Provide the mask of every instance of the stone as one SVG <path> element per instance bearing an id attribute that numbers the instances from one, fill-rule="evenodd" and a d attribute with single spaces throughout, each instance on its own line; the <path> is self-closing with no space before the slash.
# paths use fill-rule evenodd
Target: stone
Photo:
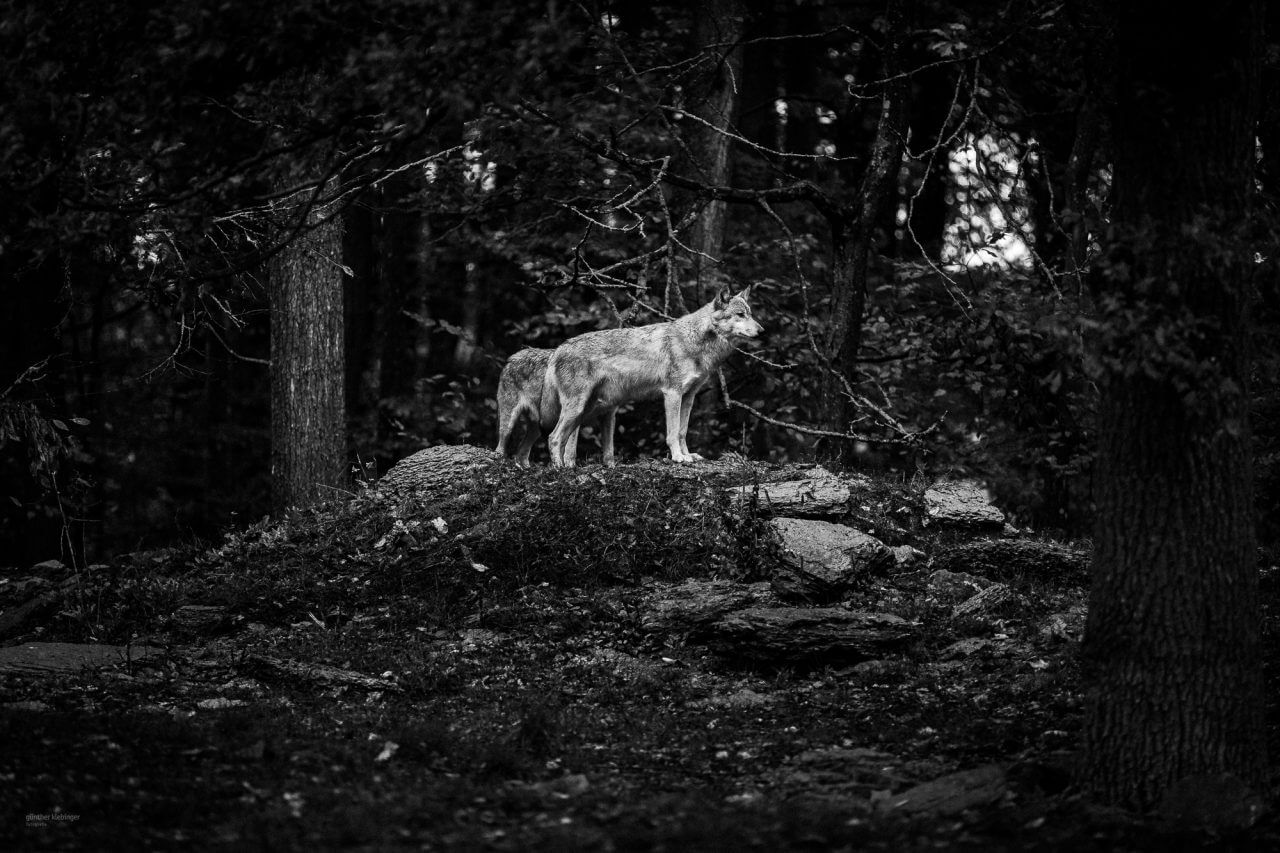
<path id="1" fill-rule="evenodd" d="M 53 583 L 45 577 L 37 576 L 31 576 L 14 580 L 0 579 L 0 605 L 7 609 L 17 606 L 43 593 L 52 591 Z"/>
<path id="2" fill-rule="evenodd" d="M 433 491 L 448 487 L 467 477 L 478 469 L 494 464 L 501 459 L 501 455 L 492 450 L 469 445 L 441 445 L 419 451 L 394 464 L 378 482 L 378 487 L 401 491 L 412 491 L 416 492 Z"/>
<path id="3" fill-rule="evenodd" d="M 294 681 L 329 687 L 349 687 L 372 691 L 400 691 L 400 685 L 385 677 L 375 677 L 351 670 L 319 663 L 299 661 L 260 654 L 250 654 L 245 657 L 242 665 L 269 679 Z"/>
<path id="4" fill-rule="evenodd" d="M 770 577 L 773 588 L 781 597 L 816 602 L 830 602 L 838 599 L 865 576 L 882 573 L 895 564 L 892 552 L 878 539 L 847 526 L 823 521 L 777 517 L 769 523 L 780 539 L 783 547 L 783 558 Z"/>
<path id="5" fill-rule="evenodd" d="M 939 652 L 938 657 L 940 661 L 950 661 L 969 657 L 978 653 L 995 647 L 995 643 L 990 639 L 974 637 L 960 640 L 947 646 Z"/>
<path id="6" fill-rule="evenodd" d="M 57 611 L 62 599 L 61 593 L 54 591 L 38 595 L 18 606 L 6 610 L 0 614 L 0 640 L 15 637 L 38 625 Z"/>
<path id="7" fill-rule="evenodd" d="M 1005 516 L 992 502 L 991 493 L 979 482 L 974 480 L 940 481 L 924 493 L 926 523 L 955 527 L 974 528 L 994 528 L 998 530 L 1005 524 Z"/>
<path id="8" fill-rule="evenodd" d="M 917 636 L 919 625 L 892 614 L 845 610 L 840 608 L 756 607 L 729 613 L 711 624 L 699 638 L 715 652 L 732 661 L 755 664 L 804 666 L 849 663 L 882 657 L 886 651 L 902 648 Z"/>
<path id="9" fill-rule="evenodd" d="M 775 700 L 771 697 L 756 692 L 747 688 L 743 688 L 735 693 L 713 696 L 690 703 L 694 708 L 711 709 L 738 710 L 749 710 L 763 708 L 773 704 Z"/>
<path id="10" fill-rule="evenodd" d="M 1022 607 L 1025 602 L 1006 585 L 995 583 L 957 605 L 952 611 L 951 618 L 1011 615 Z"/>
<path id="11" fill-rule="evenodd" d="M 954 605 L 959 604 L 992 585 L 992 581 L 971 574 L 951 572 L 947 570 L 936 570 L 930 574 L 926 587 L 928 595 L 943 604 Z"/>
<path id="12" fill-rule="evenodd" d="M 34 642 L 0 649 L 0 672 L 19 673 L 70 673 L 84 670 L 123 665 L 140 661 L 158 654 L 160 650 L 149 646 L 124 646 L 89 644 Z"/>
<path id="13" fill-rule="evenodd" d="M 966 810 L 992 804 L 1003 798 L 1008 788 L 1005 770 L 997 765 L 988 765 L 981 767 L 950 774 L 877 800 L 877 808 L 882 811 L 913 815 L 954 816 Z"/>
<path id="14" fill-rule="evenodd" d="M 1088 584 L 1090 556 L 1083 550 L 1073 549 L 1051 541 L 1024 539 L 993 539 L 964 543 L 934 557 L 933 564 L 935 569 L 974 574 L 1000 581 L 1036 581 L 1083 586 Z"/>
<path id="15" fill-rule="evenodd" d="M 728 613 L 762 603 L 770 597 L 768 586 L 764 582 L 747 585 L 726 580 L 689 579 L 679 584 L 656 586 L 656 594 L 647 599 L 648 611 L 641 616 L 641 629 L 651 633 L 685 633 L 702 629 Z"/>
<path id="16" fill-rule="evenodd" d="M 739 486 L 726 489 L 733 501 L 739 503 L 747 502 L 754 496 L 758 497 L 758 507 L 761 514 L 806 517 L 836 517 L 844 515 L 847 511 L 852 491 L 849 484 L 823 468 L 815 468 L 810 478 Z"/>
<path id="17" fill-rule="evenodd" d="M 904 669 L 903 665 L 900 661 L 883 659 L 877 659 L 861 662 L 838 672 L 837 675 L 849 675 L 863 682 L 869 682 L 880 679 L 900 677 Z"/>
<path id="18" fill-rule="evenodd" d="M 61 560 L 55 559 L 52 559 L 43 561 L 32 566 L 30 570 L 33 574 L 41 576 L 50 579 L 59 579 L 67 575 L 69 571 L 67 567 Z"/>
<path id="19" fill-rule="evenodd" d="M 897 570 L 902 571 L 907 571 L 913 568 L 924 560 L 926 556 L 924 552 L 910 545 L 902 545 L 891 548 L 894 558 Z"/>
<path id="20" fill-rule="evenodd" d="M 227 608 L 215 605 L 185 605 L 176 609 L 169 619 L 170 627 L 178 632 L 189 636 L 200 637 L 213 635 L 229 625 L 230 619 Z"/>

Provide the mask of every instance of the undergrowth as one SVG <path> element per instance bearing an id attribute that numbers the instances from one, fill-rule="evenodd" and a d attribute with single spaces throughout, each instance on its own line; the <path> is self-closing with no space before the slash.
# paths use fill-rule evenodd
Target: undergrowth
<path id="1" fill-rule="evenodd" d="M 776 545 L 753 499 L 731 503 L 724 487 L 733 479 L 722 474 L 696 477 L 647 466 L 562 470 L 485 464 L 443 495 L 370 489 L 349 500 L 321 505 L 231 533 L 217 549 L 175 551 L 147 564 L 145 584 L 128 562 L 106 567 L 76 611 L 65 614 L 59 633 L 72 638 L 120 641 L 164 625 L 165 617 L 184 602 L 223 605 L 242 618 L 276 625 L 306 620 L 332 625 L 370 608 L 396 607 L 414 622 L 446 623 L 519 604 L 521 590 L 541 584 L 584 589 L 645 579 L 679 580 L 693 576 L 759 579 Z M 754 475 L 744 471 L 737 483 Z"/>

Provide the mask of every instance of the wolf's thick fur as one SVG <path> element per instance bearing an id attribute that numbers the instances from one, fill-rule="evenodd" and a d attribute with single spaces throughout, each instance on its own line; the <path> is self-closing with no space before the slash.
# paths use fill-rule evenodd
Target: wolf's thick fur
<path id="1" fill-rule="evenodd" d="M 521 465 L 528 466 L 531 449 L 544 430 L 549 433 L 556 424 L 560 409 L 555 392 L 544 393 L 545 374 L 554 349 L 527 348 L 514 354 L 508 359 L 500 377 L 497 395 L 498 419 L 498 440 L 496 450 Z M 611 459 L 614 422 L 614 412 L 604 414 L 602 426 L 605 454 Z M 518 438 L 518 443 L 513 454 L 512 445 Z"/>
<path id="2" fill-rule="evenodd" d="M 598 414 L 609 419 L 603 434 L 604 464 L 613 464 L 613 417 L 618 407 L 629 401 L 662 398 L 665 407 L 667 443 L 675 462 L 693 462 L 703 458 L 690 452 L 685 439 L 694 398 L 733 349 L 735 341 L 756 336 L 763 330 L 750 314 L 749 287 L 735 296 L 723 289 L 711 303 L 673 321 L 632 328 L 602 330 L 574 337 L 553 351 L 546 370 L 543 400 L 553 400 L 559 416 L 549 438 L 553 466 L 575 466 L 578 434 L 583 420 Z"/>
<path id="3" fill-rule="evenodd" d="M 545 417 L 542 411 L 543 387 L 546 370 L 553 349 L 527 348 L 514 354 L 508 359 L 500 377 L 497 395 L 498 419 L 498 439 L 496 451 L 514 459 L 519 464 L 527 466 L 531 449 L 544 428 L 550 430 L 554 425 L 559 409 Z M 518 433 L 519 444 L 513 455 L 511 445 Z"/>

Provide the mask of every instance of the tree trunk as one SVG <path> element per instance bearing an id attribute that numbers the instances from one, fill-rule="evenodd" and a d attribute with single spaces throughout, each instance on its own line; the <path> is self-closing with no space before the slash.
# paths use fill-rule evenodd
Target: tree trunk
<path id="1" fill-rule="evenodd" d="M 876 132 L 856 204 L 843 206 L 836 215 L 830 217 L 832 252 L 832 315 L 826 345 L 826 354 L 838 376 L 828 376 L 823 385 L 822 404 L 826 428 L 844 432 L 852 419 L 853 408 L 840 377 L 855 382 L 867 293 L 868 269 L 876 233 L 875 224 L 886 199 L 895 192 L 905 144 L 910 93 L 910 77 L 898 74 L 899 44 L 905 32 L 904 0 L 888 0 L 883 67 L 886 83 Z"/>
<path id="2" fill-rule="evenodd" d="M 1084 652 L 1090 677 L 1082 782 L 1104 801 L 1140 807 L 1152 806 L 1178 779 L 1228 773 L 1256 785 L 1266 770 L 1247 403 L 1246 315 L 1253 256 L 1243 237 L 1252 183 L 1261 13 L 1257 2 L 1238 0 L 1192 11 L 1152 2 L 1124 2 L 1115 14 L 1118 68 L 1114 115 L 1114 238 L 1097 276 L 1102 325 L 1095 352 L 1101 393 L 1098 432 L 1094 574 Z"/>
<path id="3" fill-rule="evenodd" d="M 272 502 L 275 512 L 309 505 L 335 496 L 334 488 L 345 484 L 344 317 L 341 257 L 342 221 L 334 212 L 316 209 L 307 213 L 305 230 L 271 260 L 269 274 L 271 289 Z"/>
<path id="4" fill-rule="evenodd" d="M 699 126 L 696 138 L 698 169 L 701 179 L 710 185 L 727 186 L 730 176 L 730 139 L 727 133 L 733 129 L 740 102 L 739 89 L 743 83 L 742 48 L 737 46 L 744 34 L 744 9 L 741 0 L 702 0 L 695 11 L 695 38 L 698 49 L 707 54 L 710 64 L 708 89 L 704 105 L 700 110 L 701 117 L 714 127 Z M 710 200 L 704 204 L 691 235 L 692 273 L 698 303 L 705 297 L 703 282 L 708 269 L 720 261 L 726 229 L 726 201 Z"/>

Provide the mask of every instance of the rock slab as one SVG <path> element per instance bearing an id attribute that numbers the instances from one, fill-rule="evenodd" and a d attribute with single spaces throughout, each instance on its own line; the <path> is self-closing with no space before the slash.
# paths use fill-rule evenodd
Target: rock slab
<path id="1" fill-rule="evenodd" d="M 982 767 L 950 774 L 913 787 L 902 792 L 880 800 L 877 805 L 881 810 L 916 815 L 954 816 L 966 810 L 994 803 L 1003 797 L 1007 789 L 1006 772 L 999 765 L 988 765 Z"/>
<path id="2" fill-rule="evenodd" d="M 0 649 L 0 672 L 17 673 L 68 673 L 119 665 L 139 661 L 159 653 L 157 648 L 145 646 L 127 646 L 42 642 L 24 644 Z"/>
<path id="3" fill-rule="evenodd" d="M 727 658 L 745 663 L 775 665 L 824 665 L 830 663 L 849 663 L 882 657 L 887 650 L 899 648 L 917 637 L 918 625 L 891 614 L 847 610 L 839 608 L 756 607 L 730 613 L 708 626 L 701 638 L 712 650 Z"/>
<path id="4" fill-rule="evenodd" d="M 734 502 L 746 502 L 756 495 L 760 511 L 765 514 L 807 517 L 839 517 L 847 511 L 852 491 L 848 483 L 819 467 L 810 478 L 732 487 L 726 490 Z"/>
<path id="5" fill-rule="evenodd" d="M 769 597 L 768 585 L 761 583 L 746 585 L 726 580 L 711 580 L 691 579 L 681 583 L 668 586 L 649 600 L 649 610 L 641 618 L 641 628 L 650 633 L 684 633 L 702 629 L 731 612 L 757 605 Z"/>
<path id="6" fill-rule="evenodd" d="M 894 553 L 878 539 L 847 526 L 823 521 L 789 518 L 776 518 L 769 523 L 783 545 L 782 563 L 775 568 L 771 580 L 774 590 L 782 597 L 817 602 L 835 601 L 865 575 L 882 573 L 895 565 Z"/>
<path id="7" fill-rule="evenodd" d="M 214 605 L 185 605 L 176 609 L 169 619 L 170 627 L 183 634 L 195 637 L 209 636 L 220 631 L 230 624 L 230 614 L 225 607 Z"/>
<path id="8" fill-rule="evenodd" d="M 991 494 L 980 482 L 972 480 L 938 482 L 924 493 L 926 523 L 965 528 L 1002 528 L 1006 517 L 992 502 Z"/>

